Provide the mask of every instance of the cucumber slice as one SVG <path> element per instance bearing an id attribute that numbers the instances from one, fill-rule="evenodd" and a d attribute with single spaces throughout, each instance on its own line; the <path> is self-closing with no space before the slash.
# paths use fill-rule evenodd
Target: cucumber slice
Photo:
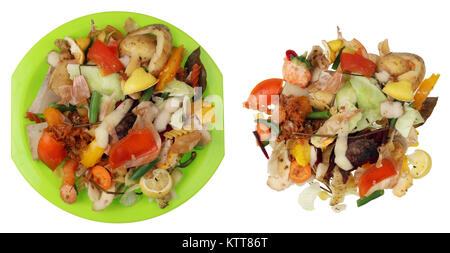
<path id="1" fill-rule="evenodd" d="M 119 74 L 115 73 L 106 76 L 102 76 L 98 67 L 96 66 L 91 66 L 84 65 L 80 66 L 81 74 L 85 77 L 91 92 L 96 91 L 104 95 L 111 96 L 114 92 L 114 100 L 116 101 L 123 100 L 125 97 L 123 93 L 121 88 L 121 84 Z"/>
<path id="2" fill-rule="evenodd" d="M 67 70 L 70 76 L 70 79 L 73 80 L 75 76 L 81 75 L 80 66 L 79 64 L 68 64 L 67 66 Z"/>

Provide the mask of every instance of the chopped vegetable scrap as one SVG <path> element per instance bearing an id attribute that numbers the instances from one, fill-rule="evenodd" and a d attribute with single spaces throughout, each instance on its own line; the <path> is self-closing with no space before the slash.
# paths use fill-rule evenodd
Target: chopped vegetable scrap
<path id="1" fill-rule="evenodd" d="M 314 210 L 314 202 L 317 196 L 323 200 L 327 200 L 334 211 L 340 211 L 344 209 L 345 196 L 351 194 L 359 197 L 356 204 L 359 207 L 383 195 L 390 188 L 396 197 L 404 196 L 415 180 L 423 177 L 429 173 L 431 168 L 431 157 L 427 152 L 417 149 L 408 155 L 408 147 L 418 147 L 418 128 L 430 117 L 439 97 L 429 97 L 431 91 L 439 79 L 440 74 L 433 74 L 425 79 L 425 63 L 420 56 L 410 53 L 401 53 L 391 52 L 386 39 L 378 44 L 379 54 L 368 53 L 362 43 L 355 39 L 349 41 L 344 39 L 338 27 L 338 36 L 335 40 L 323 41 L 324 49 L 317 45 L 313 46 L 311 51 L 300 55 L 291 49 L 286 51 L 282 68 L 282 78 L 273 78 L 262 81 L 256 85 L 243 105 L 247 109 L 256 110 L 256 128 L 253 132 L 256 142 L 268 160 L 268 176 L 267 185 L 274 190 L 281 191 L 294 184 L 300 185 L 309 184 L 299 196 L 299 204 L 306 210 Z"/>
<path id="2" fill-rule="evenodd" d="M 67 204 L 74 204 L 82 191 L 86 190 L 94 211 L 104 210 L 117 198 L 121 198 L 120 203 L 125 206 L 133 206 L 139 199 L 137 190 L 151 198 L 155 198 L 160 208 L 166 207 L 175 196 L 174 189 L 183 174 L 181 168 L 189 167 L 201 153 L 199 147 L 205 148 L 212 139 L 209 130 L 216 119 L 214 104 L 209 96 L 202 96 L 206 89 L 206 70 L 200 58 L 201 51 L 200 46 L 184 59 L 187 51 L 182 45 L 174 48 L 172 34 L 167 25 L 155 24 L 141 27 L 129 17 L 124 24 L 125 34 L 111 25 L 99 30 L 92 21 L 89 34 L 84 37 L 59 39 L 54 42 L 60 51 L 52 50 L 46 58 L 50 68 L 40 91 L 25 117 L 33 123 L 26 126 L 33 158 L 41 161 L 61 179 L 60 197 Z M 184 154 L 190 158 L 183 160 Z"/>

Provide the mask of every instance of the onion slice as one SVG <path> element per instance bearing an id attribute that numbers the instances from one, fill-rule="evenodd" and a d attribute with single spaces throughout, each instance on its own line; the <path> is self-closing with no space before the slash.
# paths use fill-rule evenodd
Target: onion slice
<path id="1" fill-rule="evenodd" d="M 311 185 L 303 190 L 300 194 L 298 200 L 298 202 L 303 209 L 306 210 L 311 211 L 309 210 L 314 210 L 314 202 L 316 198 L 320 192 L 321 191 L 319 183 L 315 182 L 310 184 Z"/>
<path id="2" fill-rule="evenodd" d="M 339 130 L 337 141 L 336 139 L 335 152 L 335 163 L 342 169 L 346 171 L 352 170 L 353 166 L 349 160 L 346 156 L 347 149 L 348 147 L 347 142 L 348 136 L 348 132 L 340 131 Z"/>

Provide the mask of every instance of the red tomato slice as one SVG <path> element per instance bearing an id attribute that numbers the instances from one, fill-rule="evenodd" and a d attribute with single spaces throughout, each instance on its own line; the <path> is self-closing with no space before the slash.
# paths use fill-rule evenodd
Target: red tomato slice
<path id="1" fill-rule="evenodd" d="M 131 130 L 128 135 L 123 138 L 111 147 L 109 155 L 109 164 L 111 169 L 117 168 L 134 159 L 140 159 L 147 156 L 150 156 L 159 150 L 156 142 L 151 132 L 148 128 L 145 128 L 137 130 Z M 134 166 L 139 166 L 139 164 L 135 164 Z M 148 163 L 149 161 L 142 163 Z"/>
<path id="2" fill-rule="evenodd" d="M 44 162 L 50 169 L 54 170 L 63 162 L 67 155 L 67 151 L 66 151 L 63 143 L 58 141 L 53 137 L 46 131 L 44 131 L 39 141 L 38 145 L 38 149 L 37 149 L 40 160 Z"/>
<path id="3" fill-rule="evenodd" d="M 272 104 L 272 98 L 271 96 L 275 95 L 279 95 L 282 91 L 283 79 L 275 78 L 271 78 L 273 79 L 268 79 L 261 82 L 255 86 L 250 95 L 248 99 L 243 105 L 247 108 L 257 110 L 264 112 L 268 112 L 268 106 Z"/>
<path id="4" fill-rule="evenodd" d="M 362 56 L 357 54 L 343 53 L 342 52 L 340 59 L 340 65 L 343 72 L 352 73 L 358 73 L 363 75 L 367 77 L 371 77 L 373 73 L 374 73 L 376 68 L 376 64 L 370 60 L 365 58 Z"/>
<path id="5" fill-rule="evenodd" d="M 364 172 L 361 177 L 359 181 L 358 188 L 359 186 L 359 193 L 361 198 L 365 196 L 372 186 L 390 177 L 394 176 L 398 173 L 397 172 L 392 163 L 392 162 L 387 159 L 383 159 L 381 167 L 379 168 L 376 167 L 376 164 L 371 165 L 371 167 Z"/>
<path id="6" fill-rule="evenodd" d="M 104 76 L 114 73 L 118 72 L 124 69 L 124 67 L 121 62 L 115 54 L 112 49 L 99 40 L 96 40 L 91 47 L 87 55 L 88 59 L 96 63 L 99 67 L 101 71 Z"/>

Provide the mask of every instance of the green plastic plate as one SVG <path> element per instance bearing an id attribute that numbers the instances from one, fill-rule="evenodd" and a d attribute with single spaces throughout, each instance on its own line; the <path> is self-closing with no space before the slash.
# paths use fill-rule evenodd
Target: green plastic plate
<path id="1" fill-rule="evenodd" d="M 46 62 L 46 56 L 49 51 L 58 49 L 54 46 L 54 40 L 69 36 L 76 38 L 88 36 L 91 20 L 95 21 L 96 27 L 103 29 L 107 24 L 115 26 L 123 32 L 123 24 L 127 17 L 131 17 L 141 26 L 160 23 L 167 25 L 170 29 L 173 36 L 173 44 L 177 46 L 183 44 L 189 54 L 200 45 L 178 28 L 154 17 L 130 12 L 104 12 L 85 16 L 69 22 L 55 29 L 40 40 L 26 55 L 20 63 L 13 74 L 12 81 L 11 107 L 12 157 L 18 169 L 33 188 L 49 201 L 60 208 L 70 213 L 87 219 L 104 222 L 118 223 L 133 222 L 149 219 L 168 212 L 185 202 L 201 189 L 212 176 L 218 167 L 224 156 L 223 106 L 216 107 L 219 127 L 211 131 L 212 142 L 204 149 L 198 152 L 196 160 L 183 170 L 183 177 L 181 181 L 176 187 L 177 198 L 171 201 L 165 209 L 160 209 L 155 202 L 148 202 L 148 198 L 144 196 L 134 205 L 130 207 L 122 206 L 116 198 L 109 207 L 99 213 L 92 210 L 92 204 L 87 195 L 87 191 L 83 190 L 74 204 L 66 204 L 60 199 L 59 190 L 61 183 L 52 172 L 41 162 L 32 159 L 25 125 L 33 123 L 24 117 L 35 97 L 43 81 L 49 66 Z M 223 78 L 221 72 L 207 53 L 202 48 L 201 59 L 207 71 L 207 81 L 208 85 L 206 95 L 214 94 L 223 99 Z"/>

